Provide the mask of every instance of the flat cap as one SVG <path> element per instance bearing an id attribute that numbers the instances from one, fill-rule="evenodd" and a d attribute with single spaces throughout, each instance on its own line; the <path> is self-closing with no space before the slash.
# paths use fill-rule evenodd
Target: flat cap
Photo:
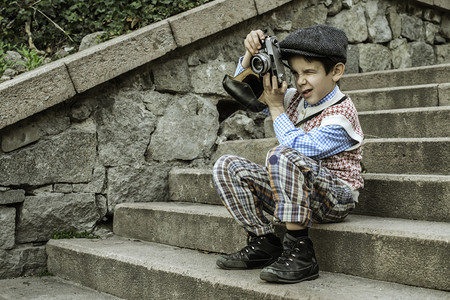
<path id="1" fill-rule="evenodd" d="M 279 43 L 280 48 L 283 59 L 287 59 L 293 55 L 300 55 L 308 57 L 327 57 L 335 63 L 341 62 L 346 64 L 348 39 L 344 31 L 334 27 L 323 25 L 314 25 L 314 26 L 302 28 L 295 31 L 288 35 L 284 40 Z"/>

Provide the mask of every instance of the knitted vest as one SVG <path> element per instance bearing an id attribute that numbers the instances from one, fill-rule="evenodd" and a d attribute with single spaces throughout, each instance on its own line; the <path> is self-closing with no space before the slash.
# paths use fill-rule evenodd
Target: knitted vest
<path id="1" fill-rule="evenodd" d="M 364 184 L 361 173 L 362 147 L 360 143 L 358 147 L 345 151 L 339 153 L 321 160 L 321 165 L 329 169 L 332 173 L 351 185 L 355 189 L 363 188 Z M 304 131 L 307 133 L 314 128 L 327 124 L 333 124 L 333 122 L 329 122 L 336 116 L 342 116 L 350 122 L 353 132 L 363 138 L 363 134 L 357 114 L 356 108 L 349 97 L 347 100 L 337 105 L 326 108 L 320 115 L 306 122 L 303 127 Z"/>
<path id="2" fill-rule="evenodd" d="M 316 127 L 328 125 L 341 125 L 354 140 L 359 141 L 355 146 L 347 150 L 321 160 L 321 166 L 326 167 L 332 173 L 349 184 L 352 188 L 356 190 L 364 186 L 364 182 L 361 173 L 362 147 L 362 141 L 364 136 L 360 125 L 356 109 L 350 98 L 339 104 L 325 108 L 321 114 L 302 124 L 301 128 L 307 133 Z M 344 95 L 338 92 L 335 98 L 340 98 Z M 299 110 L 303 105 L 303 98 L 299 105 Z M 337 101 L 333 99 L 327 102 L 335 103 Z M 293 96 L 290 100 L 294 100 L 298 94 Z"/>

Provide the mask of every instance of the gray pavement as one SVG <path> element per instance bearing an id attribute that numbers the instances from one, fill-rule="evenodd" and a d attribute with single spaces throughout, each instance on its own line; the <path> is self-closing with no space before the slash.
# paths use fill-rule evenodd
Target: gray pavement
<path id="1" fill-rule="evenodd" d="M 103 293 L 78 285 L 55 276 L 45 276 L 43 277 L 24 277 L 13 279 L 8 279 L 0 280 L 0 300 L 87 300 L 120 300 L 120 298 L 107 294 Z"/>

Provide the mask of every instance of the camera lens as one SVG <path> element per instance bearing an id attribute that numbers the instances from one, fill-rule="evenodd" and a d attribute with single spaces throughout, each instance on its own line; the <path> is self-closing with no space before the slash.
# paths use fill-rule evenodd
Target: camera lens
<path id="1" fill-rule="evenodd" d="M 266 73 L 270 70 L 270 58 L 268 55 L 264 53 L 254 55 L 251 59 L 250 64 L 252 69 L 256 74 L 260 74 L 262 75 Z"/>

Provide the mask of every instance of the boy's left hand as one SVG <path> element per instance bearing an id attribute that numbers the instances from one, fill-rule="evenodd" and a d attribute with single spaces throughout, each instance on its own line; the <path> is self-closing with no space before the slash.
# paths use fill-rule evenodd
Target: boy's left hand
<path id="1" fill-rule="evenodd" d="M 264 93 L 260 96 L 259 101 L 267 105 L 268 105 L 273 120 L 275 120 L 277 116 L 285 112 L 283 103 L 285 94 L 287 90 L 287 82 L 285 81 L 282 82 L 281 87 L 278 85 L 278 81 L 276 76 L 272 76 L 268 73 L 264 75 L 263 79 Z"/>

